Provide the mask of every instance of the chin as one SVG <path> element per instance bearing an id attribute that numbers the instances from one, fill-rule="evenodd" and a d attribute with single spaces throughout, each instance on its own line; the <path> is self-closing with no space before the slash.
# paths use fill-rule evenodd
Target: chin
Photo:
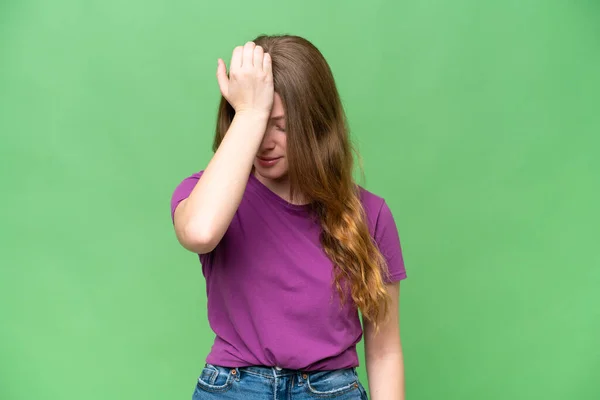
<path id="1" fill-rule="evenodd" d="M 287 177 L 287 170 L 283 168 L 264 168 L 258 165 L 255 165 L 255 172 L 264 178 L 274 181 L 282 180 Z"/>

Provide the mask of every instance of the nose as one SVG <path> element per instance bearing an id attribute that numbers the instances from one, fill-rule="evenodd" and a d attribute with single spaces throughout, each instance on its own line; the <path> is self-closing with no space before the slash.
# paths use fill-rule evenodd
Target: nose
<path id="1" fill-rule="evenodd" d="M 265 152 L 266 150 L 270 150 L 274 149 L 275 145 L 275 141 L 273 139 L 272 135 L 269 134 L 269 131 L 267 131 L 264 136 L 260 147 L 261 152 Z"/>

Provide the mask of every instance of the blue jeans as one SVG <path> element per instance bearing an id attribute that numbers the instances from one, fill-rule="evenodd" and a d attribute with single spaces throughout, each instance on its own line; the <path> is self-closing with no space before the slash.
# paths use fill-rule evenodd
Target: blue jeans
<path id="1" fill-rule="evenodd" d="M 353 400 L 369 400 L 354 368 L 326 371 L 300 371 L 266 367 L 253 367 L 230 368 L 206 364 L 198 379 L 192 400 L 213 400 L 217 399 L 230 400 L 242 399 L 247 400 L 299 400 L 322 399 Z"/>

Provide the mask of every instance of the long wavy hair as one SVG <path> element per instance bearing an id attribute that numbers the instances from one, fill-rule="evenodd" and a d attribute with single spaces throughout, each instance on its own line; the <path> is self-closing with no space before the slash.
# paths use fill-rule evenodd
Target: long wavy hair
<path id="1" fill-rule="evenodd" d="M 389 297 L 384 284 L 384 274 L 388 272 L 385 260 L 369 232 L 358 186 L 353 180 L 354 152 L 358 155 L 350 140 L 347 120 L 332 72 L 321 52 L 310 42 L 302 37 L 290 35 L 261 35 L 253 40 L 271 55 L 275 91 L 280 95 L 285 112 L 290 189 L 292 200 L 299 194 L 310 201 L 314 213 L 322 228 L 320 239 L 323 249 L 334 265 L 333 281 L 343 304 L 347 299 L 348 294 L 363 316 L 373 323 L 377 331 L 389 310 Z M 213 146 L 213 152 L 217 150 L 235 115 L 235 111 L 225 98 L 221 97 Z"/>

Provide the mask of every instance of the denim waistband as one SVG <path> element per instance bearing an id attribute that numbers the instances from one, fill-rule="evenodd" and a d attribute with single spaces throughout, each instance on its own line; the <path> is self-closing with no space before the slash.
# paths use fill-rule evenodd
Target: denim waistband
<path id="1" fill-rule="evenodd" d="M 239 371 L 246 372 L 257 375 L 263 376 L 268 378 L 289 376 L 294 375 L 302 375 L 306 374 L 310 375 L 321 371 L 309 371 L 289 369 L 277 367 L 261 366 L 246 366 L 242 367 L 235 367 L 231 369 Z M 353 371 L 356 373 L 356 368 L 343 368 L 345 369 Z"/>
<path id="2" fill-rule="evenodd" d="M 292 375 L 297 375 L 298 373 L 302 373 L 302 371 L 282 368 L 277 367 L 259 366 L 248 366 L 246 367 L 242 367 L 238 368 L 239 370 L 264 376 L 269 377 L 280 377 Z"/>

